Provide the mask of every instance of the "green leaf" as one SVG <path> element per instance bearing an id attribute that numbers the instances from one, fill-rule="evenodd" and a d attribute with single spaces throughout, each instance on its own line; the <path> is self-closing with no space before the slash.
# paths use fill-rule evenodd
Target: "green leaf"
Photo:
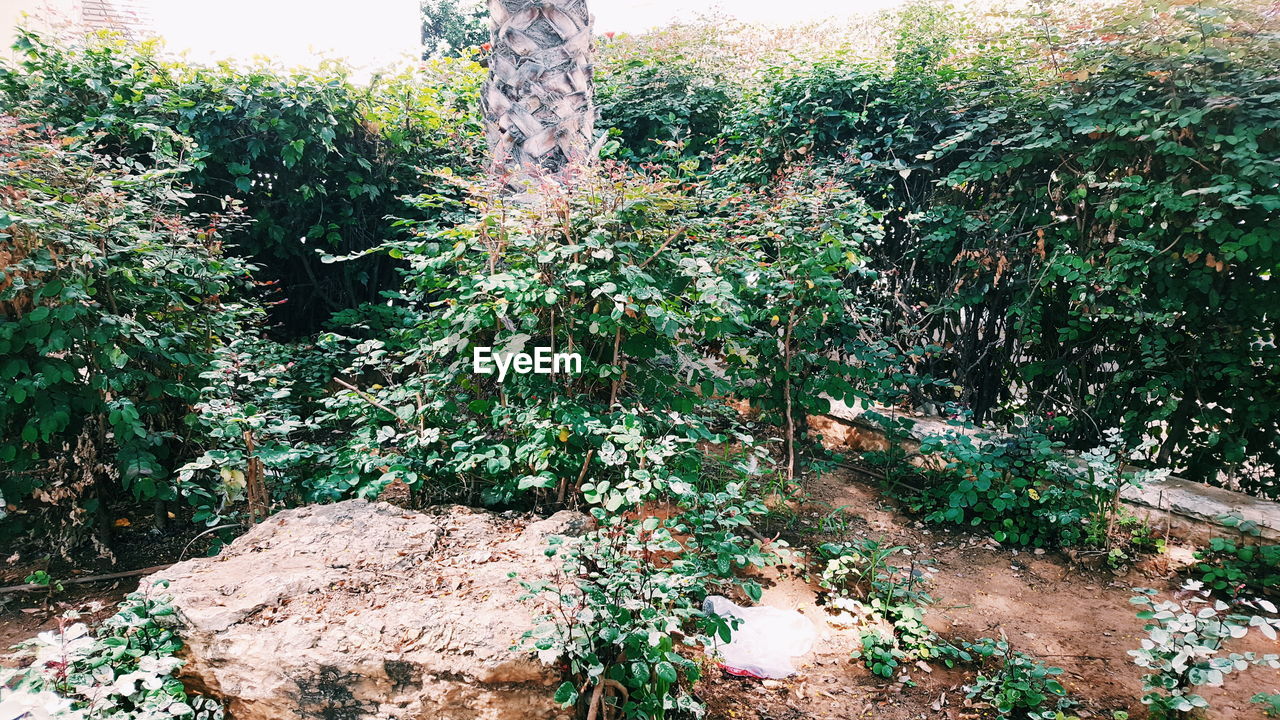
<path id="1" fill-rule="evenodd" d="M 579 694 L 575 686 L 572 682 L 566 681 L 560 685 L 555 693 L 554 698 L 555 702 L 566 707 L 574 704 L 578 701 Z"/>

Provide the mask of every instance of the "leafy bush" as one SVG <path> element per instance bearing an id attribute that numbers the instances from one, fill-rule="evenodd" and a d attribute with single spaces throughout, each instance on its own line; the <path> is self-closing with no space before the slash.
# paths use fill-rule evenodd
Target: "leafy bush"
<path id="1" fill-rule="evenodd" d="M 1092 488 L 1075 482 L 1076 476 L 1064 471 L 1059 444 L 1032 428 L 1024 428 L 1012 436 L 973 436 L 960 434 L 925 440 L 921 446 L 921 454 L 941 453 L 949 460 L 940 481 L 928 483 L 919 495 L 908 500 L 914 510 L 924 512 L 928 521 L 986 528 L 998 542 L 1039 547 L 1076 544 L 1083 536 L 1085 522 L 1094 506 Z"/>
<path id="2" fill-rule="evenodd" d="M 693 711 L 698 703 L 683 689 L 700 678 L 700 666 L 679 654 L 677 643 L 701 614 L 697 600 L 689 591 L 692 578 L 680 573 L 681 567 L 659 568 L 650 558 L 681 553 L 682 547 L 655 517 L 633 524 L 614 517 L 605 528 L 592 533 L 581 546 L 572 548 L 566 561 L 563 585 L 527 584 L 527 589 L 551 602 L 551 611 L 540 618 L 540 627 L 526 635 L 536 649 L 552 659 L 566 659 L 572 679 L 563 683 L 555 698 L 566 706 L 582 702 L 593 713 L 613 705 L 626 717 L 666 717 L 669 711 Z"/>
<path id="3" fill-rule="evenodd" d="M 1064 672 L 1061 668 L 1044 665 L 1025 653 L 1014 651 L 1005 640 L 994 640 L 985 637 L 972 643 L 964 642 L 949 649 L 950 656 L 967 662 L 975 661 L 986 666 L 967 687 L 966 694 L 968 698 L 986 703 L 1002 718 L 1032 718 L 1051 720 L 1062 717 L 1061 712 L 1072 705 L 1065 689 L 1056 678 Z M 1052 701 L 1053 709 L 1042 707 Z"/>
<path id="4" fill-rule="evenodd" d="M 192 428 L 192 444 L 204 451 L 178 469 L 179 491 L 195 509 L 191 521 L 212 526 L 229 520 L 262 519 L 273 506 L 327 499 L 331 496 L 308 491 L 316 457 L 323 455 L 323 447 L 317 444 L 314 430 L 301 419 L 310 409 L 319 390 L 300 377 L 301 369 L 324 372 L 326 365 L 334 365 L 334 359 L 321 359 L 298 348 L 284 347 L 251 331 L 217 349 L 209 368 L 200 377 L 206 382 L 187 419 Z"/>
<path id="5" fill-rule="evenodd" d="M 129 594 L 114 615 L 103 622 L 95 633 L 72 617 L 60 619 L 59 627 L 19 646 L 20 654 L 32 658 L 26 669 L 0 668 L 0 688 L 5 689 L 5 708 L 17 713 L 16 717 L 45 717 L 57 720 L 156 720 L 160 718 L 199 720 L 222 720 L 222 707 L 210 698 L 189 695 L 173 673 L 183 662 L 174 655 L 183 645 L 166 620 L 175 612 L 164 598 L 140 591 Z"/>
<path id="6" fill-rule="evenodd" d="M 837 596 L 853 596 L 860 590 L 867 591 L 889 571 L 888 559 L 905 549 L 905 546 L 893 546 L 867 538 L 854 543 L 824 543 L 815 550 L 816 559 L 823 564 L 816 579 L 820 587 Z"/>
<path id="7" fill-rule="evenodd" d="M 1276 168 L 1270 161 L 1278 140 L 1272 100 L 1280 86 L 1266 68 L 1276 63 L 1276 45 L 1267 41 L 1247 3 L 1158 11 L 1154 5 L 1127 6 L 1105 25 L 1063 42 L 1069 54 L 1057 81 L 1030 97 L 1017 114 L 997 104 L 938 144 L 938 156 L 961 154 L 963 160 L 944 182 L 955 190 L 962 215 L 948 205 L 926 214 L 925 224 L 951 247 L 966 294 L 955 295 L 953 308 L 983 306 L 983 312 L 1004 315 L 1019 341 L 1007 349 L 1012 378 L 1039 406 L 1057 413 L 1074 438 L 1089 437 L 1100 423 L 1120 427 L 1132 443 L 1149 434 L 1161 438 L 1157 462 L 1173 460 L 1202 478 L 1223 470 L 1256 491 L 1263 490 L 1265 472 L 1254 481 L 1239 471 L 1246 462 L 1268 464 L 1276 461 L 1276 412 L 1256 398 L 1274 396 L 1274 376 L 1264 369 L 1277 364 L 1271 319 L 1279 297 L 1268 281 L 1280 244 L 1275 242 Z M 1177 358 L 1197 358 L 1193 367 L 1181 366 Z"/>
<path id="8" fill-rule="evenodd" d="M 828 543 L 818 547 L 815 558 L 823 563 L 815 579 L 827 594 L 826 603 L 829 608 L 851 613 L 862 626 L 860 632 L 861 649 L 855 650 L 853 656 L 861 659 L 874 674 L 889 678 L 904 661 L 931 658 L 938 648 L 939 639 L 925 623 L 924 606 L 934 601 L 924 589 L 925 577 L 914 562 L 906 569 L 887 563 L 893 555 L 908 550 L 902 546 L 891 546 L 866 538 L 857 543 Z"/>
<path id="9" fill-rule="evenodd" d="M 882 627 L 874 625 L 860 631 L 861 649 L 853 652 L 853 658 L 861 658 L 872 673 L 890 679 L 903 662 L 931 657 L 935 651 L 937 638 L 924 622 L 924 609 L 912 603 L 898 603 L 889 605 L 873 602 L 871 606 L 872 616 Z"/>
<path id="10" fill-rule="evenodd" d="M 779 64 L 762 70 L 761 89 L 733 110 L 726 124 L 726 159 L 710 176 L 729 187 L 745 181 L 771 188 L 790 166 L 824 158 L 840 159 L 841 176 L 884 218 L 884 237 L 866 263 L 886 285 L 879 308 L 896 324 L 917 327 L 945 352 L 924 357 L 915 370 L 952 381 L 915 400 L 941 405 L 958 400 L 980 422 L 1017 423 L 1019 414 L 1052 415 L 1051 436 L 1088 449 L 1102 427 L 1118 427 L 1132 446 L 1149 436 L 1160 439 L 1147 459 L 1207 481 L 1269 494 L 1279 451 L 1275 409 L 1256 398 L 1274 396 L 1276 288 L 1268 280 L 1276 261 L 1276 107 L 1274 19 L 1258 1 L 1173 8 L 1137 1 L 1089 18 L 1053 15 L 1027 20 L 1048 33 L 1035 43 L 1026 42 L 1025 27 L 967 35 L 961 18 L 938 19 L 936 7 L 909 8 L 894 33 L 893 64 L 844 51 L 812 63 Z"/>
<path id="11" fill-rule="evenodd" d="M 789 411 L 791 423 L 782 431 L 790 468 L 797 462 L 794 441 L 805 411 L 827 407 L 822 393 L 851 402 L 886 390 L 903 376 L 875 372 L 897 357 L 860 340 L 854 300 L 847 291 L 859 272 L 847 264 L 865 229 L 856 203 L 825 188 L 798 190 L 789 202 L 803 209 L 778 219 L 765 237 L 731 237 L 722 218 L 698 218 L 694 202 L 674 185 L 609 166 L 584 173 L 532 205 L 506 202 L 482 185 L 469 185 L 471 220 L 446 230 L 406 220 L 414 239 L 388 243 L 383 250 L 408 263 L 403 290 L 389 295 L 391 305 L 368 309 L 360 322 L 377 330 L 377 340 L 331 335 L 323 343 L 345 348 L 355 361 L 345 372 L 349 389 L 333 396 L 315 422 L 342 430 L 346 445 L 332 454 L 333 485 L 374 493 L 394 478 L 420 490 L 505 504 L 530 491 L 540 501 L 566 502 L 579 496 L 612 511 L 670 485 L 671 477 L 694 478 L 705 459 L 693 444 L 721 437 L 740 423 L 721 399 L 732 391 L 765 411 L 764 420 L 781 423 Z M 476 375 L 473 365 L 475 347 L 491 347 L 496 355 L 538 346 L 581 355 L 583 371 L 570 377 L 538 374 Z M 650 456 L 645 466 L 624 470 L 628 456 Z M 819 219 L 820 209 L 844 206 L 835 219 Z M 831 302 L 826 313 L 804 305 L 819 300 Z M 418 203 L 448 204 L 447 198 L 424 196 Z M 368 467 L 385 468 L 371 478 Z"/>
<path id="12" fill-rule="evenodd" d="M 244 70 L 225 65 L 209 67 L 165 61 L 153 43 L 131 44 L 109 35 L 66 46 L 26 31 L 16 41 L 17 61 L 0 69 L 0 90 L 17 116 L 67 133 L 90 138 L 108 154 L 123 156 L 160 170 L 181 162 L 182 179 L 192 186 L 191 209 L 219 213 L 221 197 L 240 199 L 254 222 L 231 233 L 227 240 L 261 267 L 260 280 L 275 282 L 282 295 L 270 309 L 286 335 L 295 336 L 317 331 L 330 313 L 373 300 L 397 278 L 386 256 L 370 255 L 361 262 L 339 265 L 320 263 L 319 252 L 346 254 L 374 247 L 392 234 L 386 217 L 407 212 L 399 196 L 422 191 L 426 170 L 441 164 L 462 172 L 479 170 L 482 144 L 477 106 L 482 69 L 470 60 L 436 60 L 411 71 L 376 78 L 367 88 L 354 85 L 342 67 L 332 63 L 313 73 L 262 66 Z"/>
<path id="13" fill-rule="evenodd" d="M 714 637 L 729 642 L 733 631 L 723 618 L 703 613 L 702 602 L 710 593 L 739 585 L 754 601 L 760 598 L 760 587 L 735 577 L 743 568 L 770 566 L 776 558 L 756 541 L 743 538 L 737 531 L 765 510 L 761 502 L 749 499 L 748 487 L 740 481 L 688 490 L 674 498 L 679 509 L 664 520 L 654 516 L 631 520 L 596 507 L 593 511 L 601 526 L 581 540 L 552 546 L 547 553 L 564 557 L 563 573 L 553 581 L 525 584 L 531 595 L 549 606 L 536 627 L 524 639 L 548 658 L 564 658 L 572 678 L 559 688 L 557 699 L 567 705 L 579 703 L 593 714 L 611 706 L 628 719 L 700 715 L 703 707 L 688 691 L 701 675 L 700 664 L 682 654 L 687 648 L 712 646 Z"/>
<path id="14" fill-rule="evenodd" d="M 1038 547 L 1067 546 L 1090 542 L 1111 550 L 1112 535 L 1116 532 L 1121 490 L 1167 475 L 1167 471 L 1140 471 L 1123 469 L 1123 463 L 1129 456 L 1117 431 L 1108 432 L 1105 444 L 1074 459 L 1062 451 L 1062 445 L 1028 424 L 1013 434 L 955 434 L 926 438 L 919 449 L 922 455 L 938 455 L 945 464 L 943 471 L 931 471 L 923 489 L 906 499 L 914 511 L 924 512 L 927 521 L 986 528 L 998 542 Z M 1126 547 L 1146 550 L 1157 546 L 1147 541 L 1140 526 L 1129 531 Z"/>
<path id="15" fill-rule="evenodd" d="M 934 348 L 919 344 L 909 331 L 887 332 L 874 302 L 880 291 L 878 275 L 867 267 L 866 257 L 881 237 L 876 216 L 846 183 L 832 177 L 829 167 L 798 167 L 768 192 L 738 191 L 716 197 L 715 215 L 708 219 L 705 230 L 721 243 L 720 270 L 731 282 L 744 309 L 738 324 L 727 337 L 722 350 L 726 374 L 733 380 L 735 397 L 746 400 L 764 421 L 782 428 L 788 480 L 798 469 L 806 415 L 829 413 L 833 400 L 852 406 L 899 401 L 931 380 L 903 371 Z"/>
<path id="16" fill-rule="evenodd" d="M 349 428 L 333 470 L 333 483 L 355 487 L 371 452 L 382 471 L 371 492 L 397 478 L 422 491 L 450 493 L 490 503 L 505 503 L 526 492 L 560 501 L 580 495 L 613 511 L 683 478 L 696 477 L 701 455 L 693 443 L 718 437 L 711 425 L 728 411 L 710 400 L 725 384 L 711 373 L 700 350 L 725 329 L 735 313 L 732 287 L 715 273 L 702 248 L 688 246 L 680 209 L 684 201 L 660 185 L 630 176 L 598 173 L 546 197 L 544 205 L 510 205 L 483 188 L 475 188 L 475 220 L 444 231 L 419 226 L 414 240 L 390 243 L 386 250 L 409 263 L 404 290 L 393 294 L 385 339 L 359 342 L 356 362 L 345 374 L 367 387 L 337 393 L 319 421 Z M 491 347 L 495 355 L 539 347 L 580 354 L 581 374 L 476 374 L 474 347 Z"/>
<path id="17" fill-rule="evenodd" d="M 731 105 L 726 79 L 718 69 L 697 57 L 684 55 L 667 46 L 632 43 L 619 44 L 617 49 L 607 48 L 599 66 L 600 76 L 595 89 L 600 127 L 609 129 L 619 145 L 618 157 L 625 160 L 640 161 L 694 157 L 708 148 L 720 134 L 723 116 Z"/>
<path id="18" fill-rule="evenodd" d="M 173 474 L 184 455 L 181 421 L 197 390 L 197 376 L 210 366 L 220 338 L 235 334 L 243 307 L 234 300 L 247 284 L 250 265 L 224 254 L 222 236 L 236 224 L 236 204 L 228 201 L 225 215 L 202 218 L 180 214 L 184 194 L 168 175 L 109 160 L 55 134 L 43 134 L 6 120 L 0 131 L 0 171 L 6 190 L 0 201 L 0 255 L 5 260 L 0 285 L 0 372 L 5 384 L 0 423 L 0 515 L 18 508 L 4 524 L 6 533 L 23 530 L 42 508 L 63 515 L 49 520 L 64 550 L 78 542 L 88 527 L 105 528 L 105 503 L 125 493 L 140 501 L 177 499 Z"/>
<path id="19" fill-rule="evenodd" d="M 1273 592 L 1280 584 L 1280 545 L 1243 544 L 1227 538 L 1211 538 L 1209 547 L 1196 552 L 1197 563 L 1195 571 L 1206 587 L 1230 597 L 1236 597 L 1243 594 L 1264 594 Z"/>

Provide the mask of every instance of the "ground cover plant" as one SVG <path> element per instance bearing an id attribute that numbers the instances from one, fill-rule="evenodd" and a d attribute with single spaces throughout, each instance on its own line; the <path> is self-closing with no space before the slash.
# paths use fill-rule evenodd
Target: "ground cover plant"
<path id="1" fill-rule="evenodd" d="M 1148 609 L 1140 611 L 1139 618 L 1153 621 L 1145 625 L 1148 635 L 1140 649 L 1131 651 L 1137 664 L 1152 671 L 1144 679 L 1143 703 L 1151 706 L 1153 714 L 1160 718 L 1185 718 L 1198 708 L 1208 708 L 1207 700 L 1195 692 L 1198 685 L 1219 686 L 1228 674 L 1245 670 L 1254 665 L 1277 667 L 1280 663 L 1280 655 L 1249 652 L 1220 655 L 1225 640 L 1243 637 L 1254 627 L 1274 641 L 1280 620 L 1275 619 L 1275 605 L 1264 600 L 1232 605 L 1224 601 L 1211 599 L 1198 583 L 1188 583 L 1186 598 L 1157 602 L 1155 590 L 1145 589 L 1131 600 L 1134 604 Z"/>
<path id="2" fill-rule="evenodd" d="M 1040 558 L 1068 557 L 1107 584 L 1137 571 L 1204 583 L 1165 600 L 1144 589 L 1131 710 L 1172 718 L 1202 711 L 1230 672 L 1276 667 L 1274 655 L 1234 645 L 1275 636 L 1276 548 L 1235 521 L 1179 571 L 1164 557 L 1169 532 L 1125 509 L 1123 496 L 1169 475 L 1275 499 L 1280 430 L 1275 271 L 1280 265 L 1276 14 L 1259 3 L 1123 3 L 979 17 L 936 2 L 914 2 L 833 46 L 782 33 L 761 48 L 759 29 L 690 25 L 637 36 L 596 37 L 596 143 L 583 163 L 505 172 L 486 155 L 481 81 L 503 58 L 474 34 L 478 15 L 454 3 L 427 4 L 428 61 L 358 82 L 338 63 L 310 71 L 172 61 L 154 44 L 101 35 L 66 40 L 23 31 L 0 75 L 0 535 L 47 606 L 68 591 L 76 563 L 117 554 L 126 537 L 174 537 L 182 555 L 220 545 L 284 508 L 360 497 L 419 509 L 452 503 L 530 516 L 574 508 L 593 517 L 594 529 L 546 549 L 558 572 L 523 589 L 538 618 L 517 647 L 565 665 L 556 699 L 583 718 L 696 718 L 714 707 L 715 642 L 732 638 L 734 625 L 701 610 L 708 594 L 759 603 L 771 587 L 799 581 L 857 642 L 841 651 L 842 667 L 907 693 L 935 670 L 959 673 L 952 701 L 1009 718 L 1055 718 L 1104 710 L 1077 694 L 1055 659 L 994 632 L 952 632 L 925 536 L 982 544 L 1016 574 Z M 172 676 L 180 640 L 163 621 L 173 610 L 153 595 L 135 596 L 96 631 L 67 622 L 41 640 L 36 662 L 0 676 L 0 688 L 44 705 L 53 717 L 218 717 L 218 703 L 191 697 Z M 831 504 L 817 529 L 806 527 L 808 493 L 842 467 L 872 478 L 920 534 L 905 542 L 858 524 L 871 509 Z M 821 421 L 836 408 L 880 419 L 886 442 L 861 457 L 832 448 Z M 540 348 L 578 357 L 546 375 L 483 360 Z M 947 422 L 947 432 L 914 438 L 912 416 Z M 1275 709 L 1274 695 L 1258 693 L 1257 710 Z"/>
<path id="3" fill-rule="evenodd" d="M 0 685 L 11 691 L 3 705 L 7 713 L 33 712 L 35 717 L 54 717 L 75 720 L 94 718 L 191 718 L 195 720 L 220 720 L 224 715 L 220 704 L 209 698 L 188 694 L 182 683 L 171 674 L 183 662 L 174 655 L 183 646 L 169 620 L 175 610 L 165 602 L 162 586 L 129 594 L 116 611 L 93 631 L 74 617 L 59 617 L 57 628 L 43 633 L 19 649 L 33 659 L 28 671 L 0 670 Z"/>

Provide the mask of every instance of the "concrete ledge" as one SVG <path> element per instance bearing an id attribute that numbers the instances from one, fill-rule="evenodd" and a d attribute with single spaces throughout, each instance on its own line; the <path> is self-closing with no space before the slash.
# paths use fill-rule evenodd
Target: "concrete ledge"
<path id="1" fill-rule="evenodd" d="M 1127 488 L 1121 499 L 1133 512 L 1161 530 L 1167 529 L 1170 535 L 1198 544 L 1206 544 L 1210 538 L 1227 536 L 1271 543 L 1280 542 L 1280 503 L 1170 475 L 1163 480 L 1149 482 L 1140 488 Z M 809 426 L 837 446 L 859 451 L 883 451 L 889 448 L 888 438 L 880 427 L 864 417 L 865 411 L 831 399 L 831 409 L 825 416 L 809 418 Z M 951 433 L 974 434 L 978 429 L 959 427 L 939 418 L 905 415 L 897 416 L 910 421 L 910 438 L 901 443 L 904 450 L 915 453 L 923 436 Z M 1260 535 L 1256 538 L 1222 523 L 1223 516 L 1232 516 L 1255 525 Z M 888 409 L 874 408 L 880 414 L 891 415 Z"/>

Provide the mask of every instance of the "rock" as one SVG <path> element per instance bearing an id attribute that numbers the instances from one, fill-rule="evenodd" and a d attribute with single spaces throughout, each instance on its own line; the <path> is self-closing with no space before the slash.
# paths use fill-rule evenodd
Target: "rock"
<path id="1" fill-rule="evenodd" d="M 518 581 L 545 579 L 560 563 L 542 553 L 549 534 L 580 534 L 590 528 L 590 518 L 566 511 L 523 528 L 519 521 L 461 507 L 439 508 L 424 514 L 385 504 L 354 500 L 285 511 L 252 528 L 215 557 L 187 560 L 144 580 L 143 587 L 167 579 L 185 644 L 182 677 L 194 689 L 225 700 L 234 720 L 361 720 L 501 720 L 520 718 L 571 718 L 552 701 L 561 673 L 510 647 L 533 625 L 531 608 L 515 600 L 523 593 Z"/>

